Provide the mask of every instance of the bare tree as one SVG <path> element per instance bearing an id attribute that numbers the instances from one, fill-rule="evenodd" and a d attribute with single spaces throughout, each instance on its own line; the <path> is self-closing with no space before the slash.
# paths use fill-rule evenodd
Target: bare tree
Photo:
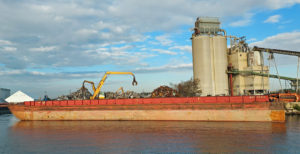
<path id="1" fill-rule="evenodd" d="M 177 84 L 171 84 L 173 83 L 169 84 L 176 89 L 181 97 L 188 97 L 199 96 L 201 94 L 201 90 L 199 90 L 199 82 L 200 80 L 191 78 L 190 80 L 184 81 L 181 82 Z"/>

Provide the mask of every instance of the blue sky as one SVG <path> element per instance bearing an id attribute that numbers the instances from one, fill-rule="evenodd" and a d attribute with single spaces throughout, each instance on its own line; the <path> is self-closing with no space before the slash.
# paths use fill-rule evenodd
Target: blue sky
<path id="1" fill-rule="evenodd" d="M 80 88 L 83 80 L 99 81 L 105 71 L 131 71 L 135 73 L 139 83 L 138 87 L 131 87 L 131 76 L 110 76 L 103 87 L 103 91 L 114 91 L 123 86 L 125 90 L 144 91 L 151 91 L 158 86 L 187 80 L 192 77 L 192 66 L 191 43 L 190 39 L 195 19 L 199 16 L 208 16 L 219 17 L 222 22 L 222 28 L 226 30 L 228 35 L 245 36 L 251 46 L 256 45 L 264 47 L 294 50 L 300 51 L 300 23 L 299 19 L 300 9 L 300 0 L 230 0 L 224 1 L 214 0 L 210 1 L 192 0 L 166 0 L 162 1 L 114 0 L 95 1 L 91 0 L 81 1 L 77 0 L 69 1 L 60 0 L 44 1 L 29 0 L 23 1 L 0 0 L 0 87 L 8 88 L 14 91 L 21 90 L 35 98 L 42 97 L 46 91 L 51 98 L 63 94 L 67 94 Z M 283 56 L 277 55 L 276 59 L 281 75 L 296 77 L 297 57 Z M 278 89 L 278 81 L 271 80 L 271 89 Z M 274 74 L 274 66 L 271 70 Z"/>

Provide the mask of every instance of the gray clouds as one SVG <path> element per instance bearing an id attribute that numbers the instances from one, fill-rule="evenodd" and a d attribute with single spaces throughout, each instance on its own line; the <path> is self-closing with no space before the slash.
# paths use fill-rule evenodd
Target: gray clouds
<path id="1" fill-rule="evenodd" d="M 40 86 L 51 87 L 54 95 L 56 87 L 63 89 L 71 85 L 70 80 L 77 80 L 85 78 L 94 78 L 99 77 L 99 72 L 108 68 L 112 68 L 120 70 L 131 70 L 139 72 L 162 72 L 179 70 L 184 71 L 191 69 L 190 61 L 181 61 L 175 65 L 168 64 L 170 58 L 177 56 L 183 59 L 184 53 L 190 54 L 191 49 L 189 45 L 176 42 L 172 37 L 173 33 L 178 33 L 182 27 L 192 27 L 196 16 L 220 16 L 223 23 L 234 23 L 239 26 L 251 23 L 253 15 L 259 11 L 276 9 L 291 6 L 300 0 L 291 0 L 287 1 L 281 0 L 246 0 L 242 1 L 236 0 L 223 1 L 219 0 L 206 1 L 202 0 L 167 0 L 163 1 L 153 0 L 149 1 L 131 0 L 103 0 L 99 1 L 93 0 L 87 0 L 83 1 L 77 0 L 70 1 L 60 0 L 45 1 L 29 0 L 12 1 L 8 0 L 0 0 L 0 85 L 10 87 L 29 87 L 34 89 L 34 93 L 38 93 Z M 160 64 L 148 65 L 154 62 L 167 61 Z M 156 46 L 150 41 L 156 41 L 162 46 Z M 46 81 L 51 81 L 53 85 L 46 85 Z M 66 85 L 57 85 L 56 81 L 59 81 Z M 169 56 L 167 60 L 162 56 Z M 189 33 L 187 28 L 185 33 Z"/>
<path id="2" fill-rule="evenodd" d="M 53 67 L 76 66 L 101 65 L 104 63 L 116 63 L 113 57 L 106 57 L 99 60 L 94 58 L 94 55 L 88 55 L 83 51 L 88 50 L 98 50 L 98 48 L 106 44 L 113 45 L 136 42 L 140 42 L 145 40 L 145 33 L 159 30 L 168 31 L 175 31 L 179 26 L 188 25 L 192 27 L 195 17 L 208 15 L 213 16 L 221 16 L 222 20 L 226 20 L 230 21 L 229 18 L 247 18 L 247 20 L 251 20 L 248 15 L 252 10 L 265 8 L 272 9 L 289 6 L 299 1 L 257 1 L 249 0 L 241 2 L 236 0 L 226 1 L 193 1 L 178 0 L 166 1 L 140 1 L 136 0 L 94 1 L 40 1 L 31 0 L 27 1 L 0 1 L 0 40 L 10 42 L 14 45 L 6 46 L 0 49 L 0 54 L 6 56 L 1 56 L 0 61 L 6 67 L 12 69 L 21 69 L 33 67 Z M 127 64 L 128 61 L 124 61 L 119 64 Z M 143 60 L 136 60 L 137 64 Z"/>

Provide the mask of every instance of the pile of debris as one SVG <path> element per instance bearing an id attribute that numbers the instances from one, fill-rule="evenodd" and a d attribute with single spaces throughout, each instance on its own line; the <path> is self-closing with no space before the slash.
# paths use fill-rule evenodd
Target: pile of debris
<path id="1" fill-rule="evenodd" d="M 179 97 L 179 96 L 178 92 L 174 89 L 171 88 L 167 86 L 160 86 L 160 87 L 154 90 L 151 94 L 151 96 L 152 98 L 157 97 Z"/>
<path id="2" fill-rule="evenodd" d="M 88 91 L 88 89 L 83 86 L 84 87 L 82 87 L 78 90 L 77 91 L 72 93 L 68 95 L 63 95 L 58 97 L 57 100 L 78 100 L 87 99 L 91 99 L 89 98 L 93 95 Z"/>
<path id="3" fill-rule="evenodd" d="M 105 94 L 105 98 L 108 99 L 113 99 L 128 98 L 141 98 L 140 94 L 137 93 L 133 91 L 127 91 L 123 93 L 113 92 L 106 92 Z"/>

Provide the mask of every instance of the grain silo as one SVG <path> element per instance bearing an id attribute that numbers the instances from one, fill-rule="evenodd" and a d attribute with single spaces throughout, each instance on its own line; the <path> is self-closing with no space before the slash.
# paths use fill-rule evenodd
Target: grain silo
<path id="1" fill-rule="evenodd" d="M 194 27 L 195 32 L 192 36 L 192 43 L 193 65 L 193 73 L 194 79 L 200 80 L 199 85 L 198 85 L 201 91 L 201 96 L 211 96 L 228 95 L 229 92 L 228 87 L 228 76 L 226 72 L 227 70 L 227 62 L 228 64 L 227 55 L 227 43 L 226 34 L 224 30 L 220 29 L 220 23 L 218 18 L 209 18 L 197 18 L 195 25 L 195 29 Z"/>

